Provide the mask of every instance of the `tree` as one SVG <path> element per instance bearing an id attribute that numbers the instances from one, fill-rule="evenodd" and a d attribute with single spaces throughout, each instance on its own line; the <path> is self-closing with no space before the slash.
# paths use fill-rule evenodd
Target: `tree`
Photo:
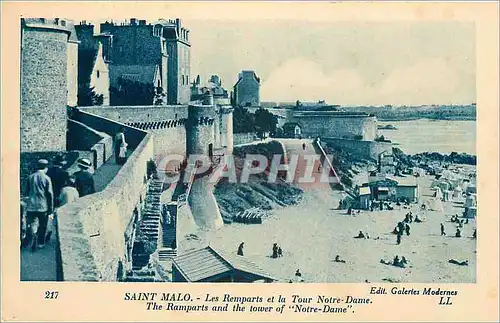
<path id="1" fill-rule="evenodd" d="M 271 134 L 275 134 L 276 130 L 276 126 L 278 122 L 278 120 L 276 116 L 268 111 L 268 110 L 261 108 L 259 108 L 255 113 L 255 127 L 256 131 L 260 133 L 262 135 L 263 133 L 270 132 Z"/>
<path id="2" fill-rule="evenodd" d="M 96 94 L 94 90 L 94 87 L 90 88 L 89 84 L 83 84 L 78 86 L 78 105 L 81 106 L 99 106 L 103 104 L 103 98 L 104 98 L 103 94 Z"/>
<path id="3" fill-rule="evenodd" d="M 151 105 L 156 102 L 154 102 L 156 90 L 153 84 L 149 84 L 137 82 L 121 79 L 119 79 L 118 83 L 118 87 L 110 87 L 110 93 L 111 105 L 118 106 L 143 105 Z"/>
<path id="4" fill-rule="evenodd" d="M 246 109 L 240 106 L 236 106 L 233 112 L 233 133 L 241 133 L 254 132 L 255 130 L 254 123 L 255 125 L 255 116 Z"/>

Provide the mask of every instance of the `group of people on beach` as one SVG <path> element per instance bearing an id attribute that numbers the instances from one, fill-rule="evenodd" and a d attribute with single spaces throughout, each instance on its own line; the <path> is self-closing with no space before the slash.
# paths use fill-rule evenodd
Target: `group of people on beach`
<path id="1" fill-rule="evenodd" d="M 47 228 L 49 221 L 49 217 L 54 222 L 54 213 L 55 209 L 64 205 L 74 202 L 80 197 L 95 193 L 95 188 L 93 176 L 90 170 L 92 166 L 91 162 L 85 158 L 78 159 L 78 166 L 80 170 L 70 175 L 65 168 L 67 162 L 63 155 L 59 154 L 54 158 L 52 167 L 49 167 L 49 162 L 45 159 L 38 160 L 36 164 L 36 171 L 29 176 L 26 185 L 26 195 L 21 201 L 21 244 L 24 248 L 30 246 L 33 252 L 42 247 L 50 240 L 52 232 L 51 228 Z"/>
<path id="2" fill-rule="evenodd" d="M 276 258 L 281 257 L 283 256 L 283 252 L 281 246 L 280 246 L 276 243 L 273 244 L 271 259 L 272 258 Z"/>
<path id="3" fill-rule="evenodd" d="M 391 265 L 396 267 L 405 268 L 408 263 L 407 259 L 403 256 L 402 256 L 400 260 L 398 255 L 396 255 L 393 260 L 392 262 L 388 261 L 386 261 L 383 259 L 380 260 L 380 262 L 387 265 Z"/>
<path id="4" fill-rule="evenodd" d="M 410 236 L 410 230 L 411 228 L 409 224 L 410 223 L 414 222 L 419 223 L 424 222 L 416 215 L 414 219 L 412 212 L 410 212 L 405 215 L 405 219 L 397 224 L 392 233 L 397 235 L 397 239 L 396 242 L 398 245 L 401 244 L 403 234 L 406 233 L 407 236 Z"/>
<path id="5" fill-rule="evenodd" d="M 281 247 L 281 246 L 278 245 L 278 243 L 274 243 L 272 248 L 272 252 L 271 257 L 275 259 L 283 256 L 283 251 Z M 241 242 L 237 250 L 237 255 L 242 256 L 244 256 L 244 251 L 243 253 L 244 247 L 244 242 Z"/>
<path id="6" fill-rule="evenodd" d="M 450 222 L 455 223 L 457 223 L 455 235 L 456 239 L 462 237 L 462 230 L 461 230 L 464 226 L 465 224 L 469 224 L 469 220 L 467 217 L 465 220 L 461 219 L 459 219 L 458 215 L 452 215 Z M 445 226 L 442 222 L 440 225 L 441 236 L 446 236 Z M 478 238 L 477 237 L 477 232 L 475 228 L 472 237 L 474 239 Z"/>

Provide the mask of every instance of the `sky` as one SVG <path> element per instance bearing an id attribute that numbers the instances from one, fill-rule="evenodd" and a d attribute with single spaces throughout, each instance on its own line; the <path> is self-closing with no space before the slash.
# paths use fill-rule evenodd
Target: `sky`
<path id="1" fill-rule="evenodd" d="M 261 101 L 310 101 L 325 100 L 331 104 L 354 105 L 382 105 L 469 104 L 475 102 L 475 30 L 473 24 L 456 22 L 416 23 L 399 22 L 395 23 L 378 23 L 283 21 L 236 22 L 228 23 L 217 21 L 186 21 L 185 26 L 191 29 L 192 51 L 192 75 L 200 74 L 203 81 L 213 74 L 217 74 L 222 78 L 224 87 L 231 88 L 237 79 L 238 72 L 244 69 L 254 70 L 261 79 Z"/>
<path id="2" fill-rule="evenodd" d="M 463 22 L 343 22 L 334 22 L 298 20 L 197 20 L 183 19 L 183 26 L 190 29 L 191 51 L 191 80 L 199 74 L 205 83 L 213 73 L 219 75 L 225 88 L 232 89 L 241 70 L 254 70 L 261 79 L 261 101 L 287 102 L 324 100 L 329 104 L 352 105 L 389 105 L 468 104 L 476 101 L 475 27 L 473 23 Z"/>

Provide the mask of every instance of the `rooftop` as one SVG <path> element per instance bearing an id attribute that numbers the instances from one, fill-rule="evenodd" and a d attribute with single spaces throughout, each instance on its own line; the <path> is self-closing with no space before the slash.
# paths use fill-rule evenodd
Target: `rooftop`
<path id="1" fill-rule="evenodd" d="M 21 18 L 21 25 L 32 28 L 36 28 L 51 29 L 66 32 L 70 34 L 72 33 L 71 26 L 69 26 L 68 20 L 64 19 L 56 18 L 51 19 L 45 18 Z"/>
<path id="2" fill-rule="evenodd" d="M 236 270 L 262 277 L 264 279 L 277 280 L 250 260 L 242 256 L 236 256 L 225 254 L 224 255 L 218 252 L 208 245 L 207 247 L 190 252 L 177 257 L 174 259 L 173 264 L 188 282 L 195 282 L 205 280 L 205 279 Z"/>

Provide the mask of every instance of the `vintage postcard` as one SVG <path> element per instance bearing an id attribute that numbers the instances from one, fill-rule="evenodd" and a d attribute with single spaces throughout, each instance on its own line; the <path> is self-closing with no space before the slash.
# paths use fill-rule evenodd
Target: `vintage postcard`
<path id="1" fill-rule="evenodd" d="M 498 321 L 498 71 L 499 19 L 497 2 L 428 3 L 282 2 L 6 2 L 2 2 L 2 321 L 411 321 Z"/>

